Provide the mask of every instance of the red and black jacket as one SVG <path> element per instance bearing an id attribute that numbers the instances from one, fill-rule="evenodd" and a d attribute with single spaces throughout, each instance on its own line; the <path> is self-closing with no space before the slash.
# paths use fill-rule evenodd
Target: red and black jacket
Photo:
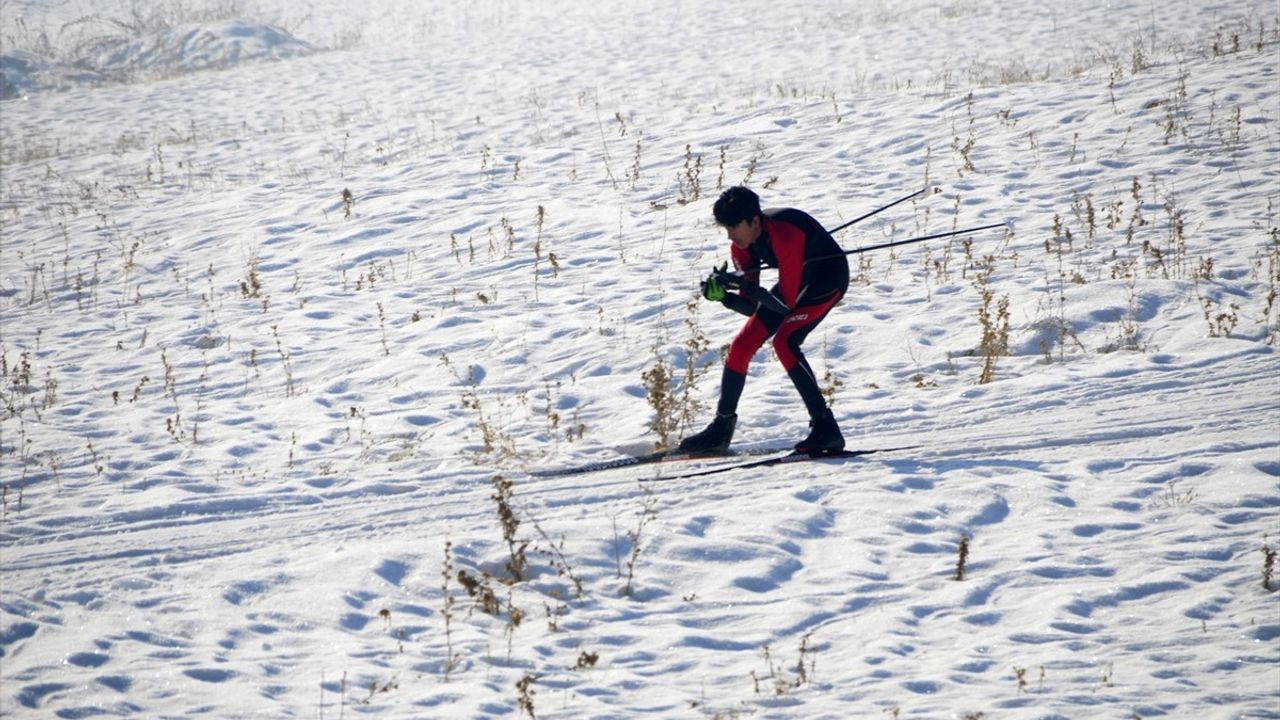
<path id="1" fill-rule="evenodd" d="M 746 280 L 758 284 L 761 268 L 777 268 L 780 277 L 772 291 L 791 309 L 825 302 L 834 295 L 846 292 L 849 281 L 848 259 L 834 239 L 811 215 L 793 208 L 765 209 L 761 237 L 746 249 L 732 247 L 731 255 L 736 269 L 743 273 Z"/>

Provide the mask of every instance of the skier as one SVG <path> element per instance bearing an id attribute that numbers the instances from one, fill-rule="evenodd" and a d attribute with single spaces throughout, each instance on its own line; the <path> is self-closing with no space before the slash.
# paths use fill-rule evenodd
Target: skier
<path id="1" fill-rule="evenodd" d="M 701 284 L 702 296 L 750 317 L 730 345 L 725 364 L 715 419 L 702 431 L 682 440 L 679 447 L 683 452 L 724 452 L 732 441 L 737 419 L 737 405 L 745 384 L 748 365 L 756 352 L 770 336 L 778 357 L 809 412 L 811 433 L 794 446 L 797 452 L 814 453 L 844 449 L 844 439 L 800 345 L 846 293 L 849 281 L 848 259 L 831 235 L 809 214 L 793 208 L 762 210 L 756 192 L 740 186 L 725 190 L 712 207 L 716 223 L 726 229 L 736 273 L 728 272 L 726 263 L 715 269 Z M 779 275 L 777 284 L 767 291 L 758 284 L 761 268 L 777 268 Z"/>

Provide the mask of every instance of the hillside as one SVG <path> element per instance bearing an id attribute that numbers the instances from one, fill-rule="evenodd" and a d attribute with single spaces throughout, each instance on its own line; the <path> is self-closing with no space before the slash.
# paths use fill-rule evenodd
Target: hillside
<path id="1" fill-rule="evenodd" d="M 4 5 L 0 155 L 0 483 L 0 717 L 277 717 L 1280 718 L 1280 603 L 1272 561 L 1280 543 L 1280 224 L 1274 207 L 1280 193 L 1280 17 L 1271 3 L 1145 5 L 940 2 L 763 4 L 478 2 L 420 13 L 389 2 L 173 4 L 49 3 L 30 0 Z M 836 226 L 919 190 L 926 192 L 838 233 L 845 249 L 996 223 L 1007 228 L 854 255 L 851 292 L 805 344 L 851 447 L 887 451 L 860 458 L 654 482 L 697 463 L 552 478 L 531 471 L 623 457 L 702 427 L 715 400 L 723 352 L 741 318 L 697 296 L 698 281 L 729 252 L 710 203 L 735 183 Z M 806 413 L 774 357 L 763 352 L 752 363 L 735 444 L 744 449 L 785 448 L 805 434 Z"/>

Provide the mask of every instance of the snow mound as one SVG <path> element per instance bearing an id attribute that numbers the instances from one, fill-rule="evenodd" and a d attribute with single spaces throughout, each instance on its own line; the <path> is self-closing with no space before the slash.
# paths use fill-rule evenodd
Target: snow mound
<path id="1" fill-rule="evenodd" d="M 242 20 L 233 20 L 211 25 L 192 25 L 172 29 L 146 38 L 107 37 L 93 44 L 80 63 L 108 76 L 131 75 L 136 73 L 179 74 L 201 70 L 230 67 L 241 63 L 283 59 L 311 54 L 316 50 L 312 45 L 294 37 L 288 32 L 275 26 L 255 24 Z"/>
<path id="2" fill-rule="evenodd" d="M 44 90 L 66 89 L 73 86 L 99 84 L 103 80 L 100 74 L 61 63 L 36 53 L 25 51 L 16 51 L 0 56 L 0 101 L 20 97 Z"/>
<path id="3" fill-rule="evenodd" d="M 285 59 L 313 54 L 318 49 L 279 27 L 239 19 L 213 23 L 189 24 L 142 36 L 106 35 L 88 40 L 79 46 L 74 61 L 64 62 L 24 50 L 0 56 L 0 98 L 7 99 L 45 90 L 62 89 L 77 85 L 94 85 L 112 82 L 135 82 L 175 76 L 211 69 L 223 69 L 247 63 Z"/>

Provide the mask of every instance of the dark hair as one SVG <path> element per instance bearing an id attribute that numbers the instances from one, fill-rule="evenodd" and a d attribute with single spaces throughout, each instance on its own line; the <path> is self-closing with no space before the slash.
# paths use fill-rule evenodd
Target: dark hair
<path id="1" fill-rule="evenodd" d="M 730 227 L 751 219 L 762 214 L 759 199 L 756 193 L 746 187 L 740 186 L 735 186 L 724 190 L 713 206 L 713 212 L 716 222 L 721 226 Z"/>

